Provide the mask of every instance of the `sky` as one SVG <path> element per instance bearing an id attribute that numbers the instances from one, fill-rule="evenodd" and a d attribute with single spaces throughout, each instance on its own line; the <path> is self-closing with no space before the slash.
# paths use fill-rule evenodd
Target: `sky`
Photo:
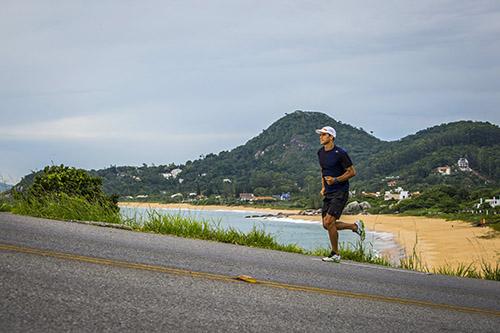
<path id="1" fill-rule="evenodd" d="M 22 176 L 51 164 L 62 164 L 88 169 L 100 169 L 112 165 L 177 164 L 196 159 L 201 155 L 231 149 L 243 144 L 284 115 L 298 109 L 322 112 L 338 120 L 369 131 L 382 140 L 395 140 L 432 126 L 460 120 L 475 120 L 500 124 L 500 3 L 496 1 L 268 1 L 151 1 L 65 1 L 1 0 L 0 26 L 0 179 L 15 184 Z"/>

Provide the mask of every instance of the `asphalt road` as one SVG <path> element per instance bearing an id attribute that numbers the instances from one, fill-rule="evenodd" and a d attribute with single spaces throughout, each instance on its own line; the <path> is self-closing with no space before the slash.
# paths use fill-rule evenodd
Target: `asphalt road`
<path id="1" fill-rule="evenodd" d="M 431 275 L 345 261 L 340 264 L 323 263 L 318 258 L 226 244 L 26 217 L 0 213 L 0 332 L 38 331 L 233 331 L 366 332 L 418 332 L 457 331 L 500 332 L 500 286 L 499 282 Z M 257 283 L 239 281 L 236 277 L 242 274 L 252 276 Z"/>

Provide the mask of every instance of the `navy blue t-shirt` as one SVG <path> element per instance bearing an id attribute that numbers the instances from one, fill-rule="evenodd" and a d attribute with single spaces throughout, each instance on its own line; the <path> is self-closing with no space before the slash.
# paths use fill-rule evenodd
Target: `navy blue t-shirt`
<path id="1" fill-rule="evenodd" d="M 345 173 L 347 168 L 353 165 L 352 161 L 345 150 L 335 145 L 332 150 L 326 151 L 323 146 L 318 152 L 319 163 L 320 163 L 322 174 L 323 177 L 328 176 L 334 177 L 338 177 Z M 349 181 L 341 182 L 336 182 L 332 185 L 328 185 L 325 178 L 324 184 L 325 184 L 325 193 L 331 193 L 335 191 L 349 191 Z"/>

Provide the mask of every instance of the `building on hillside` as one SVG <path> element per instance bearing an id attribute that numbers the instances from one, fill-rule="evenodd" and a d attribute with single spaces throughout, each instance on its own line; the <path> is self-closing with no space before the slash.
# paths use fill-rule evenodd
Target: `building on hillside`
<path id="1" fill-rule="evenodd" d="M 287 193 L 282 193 L 280 196 L 280 200 L 284 201 L 288 201 L 291 200 L 291 195 L 288 191 Z"/>
<path id="2" fill-rule="evenodd" d="M 465 158 L 460 158 L 457 163 L 460 170 L 466 172 L 472 171 L 469 165 L 469 161 Z"/>
<path id="3" fill-rule="evenodd" d="M 224 180 L 223 178 L 223 183 L 232 183 L 232 182 L 229 178 L 225 178 Z"/>
<path id="4" fill-rule="evenodd" d="M 385 201 L 392 200 L 402 200 L 410 198 L 411 196 L 410 192 L 402 190 L 397 193 L 393 193 L 390 191 L 386 191 L 384 195 L 384 199 Z"/>
<path id="5" fill-rule="evenodd" d="M 171 170 L 170 173 L 174 179 L 182 172 L 182 170 L 178 168 Z"/>
<path id="6" fill-rule="evenodd" d="M 144 198 L 148 198 L 148 195 L 142 194 L 143 195 L 138 195 L 134 198 L 139 198 L 140 199 Z"/>
<path id="7" fill-rule="evenodd" d="M 178 193 L 171 195 L 171 197 L 172 199 L 177 198 L 181 198 L 183 197 L 182 193 Z"/>
<path id="8" fill-rule="evenodd" d="M 252 201 L 256 198 L 255 197 L 253 193 L 240 193 L 239 196 L 240 200 L 243 201 Z"/>
<path id="9" fill-rule="evenodd" d="M 443 166 L 436 168 L 437 173 L 441 174 L 442 175 L 451 175 L 451 167 L 449 166 Z"/>
<path id="10" fill-rule="evenodd" d="M 399 196 L 399 200 L 402 200 L 410 198 L 411 195 L 410 195 L 409 191 L 406 191 L 402 190 L 401 192 L 400 190 Z"/>
<path id="11" fill-rule="evenodd" d="M 482 204 L 485 203 L 489 204 L 490 206 L 490 207 L 494 208 L 498 206 L 500 206 L 500 198 L 493 197 L 492 199 L 487 199 L 483 200 L 483 198 L 480 198 L 479 202 L 476 206 L 477 209 L 479 209 Z"/>

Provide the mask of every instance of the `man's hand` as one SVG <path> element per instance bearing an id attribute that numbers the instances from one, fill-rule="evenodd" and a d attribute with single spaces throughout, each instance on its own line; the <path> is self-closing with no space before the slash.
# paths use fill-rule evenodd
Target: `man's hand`
<path id="1" fill-rule="evenodd" d="M 320 192 L 321 197 L 322 196 L 325 196 L 325 188 L 322 188 Z"/>
<path id="2" fill-rule="evenodd" d="M 334 177 L 329 176 L 325 176 L 324 178 L 328 185 L 333 185 L 334 183 Z"/>

